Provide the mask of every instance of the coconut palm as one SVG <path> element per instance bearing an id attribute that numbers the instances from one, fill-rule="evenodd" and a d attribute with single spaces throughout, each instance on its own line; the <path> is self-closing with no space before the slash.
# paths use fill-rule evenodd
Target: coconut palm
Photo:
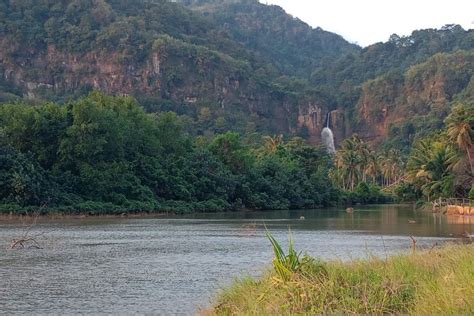
<path id="1" fill-rule="evenodd" d="M 382 180 L 382 185 L 384 186 L 388 186 L 391 182 L 392 164 L 390 160 L 390 156 L 388 152 L 385 152 L 379 157 L 380 161 L 380 169 Z"/>
<path id="2" fill-rule="evenodd" d="M 360 161 L 358 166 L 359 170 L 359 172 L 362 176 L 362 182 L 366 182 L 367 178 L 367 174 L 365 171 L 370 159 L 371 151 L 367 143 L 362 140 L 357 134 L 355 134 L 351 137 L 351 141 L 352 141 L 354 145 L 354 149 L 359 156 L 360 157 Z"/>
<path id="3" fill-rule="evenodd" d="M 263 139 L 264 143 L 264 147 L 267 153 L 274 153 L 283 142 L 283 135 L 279 134 L 281 135 L 275 136 L 264 136 Z"/>
<path id="4" fill-rule="evenodd" d="M 447 145 L 443 140 L 432 140 L 429 139 L 421 141 L 415 145 L 410 156 L 407 167 L 407 178 L 416 185 L 428 198 L 435 197 L 442 195 L 449 195 L 452 190 L 452 185 L 453 177 L 451 170 L 454 163 L 458 158 L 456 152 L 452 147 Z"/>
<path id="5" fill-rule="evenodd" d="M 371 151 L 370 151 L 368 156 L 367 159 L 364 170 L 364 174 L 368 176 L 372 179 L 372 183 L 376 183 L 375 182 L 379 173 L 379 166 L 378 157 L 375 152 Z"/>
<path id="6" fill-rule="evenodd" d="M 448 137 L 451 142 L 456 144 L 461 151 L 465 152 L 468 158 L 470 169 L 470 173 L 474 175 L 473 162 L 471 155 L 472 146 L 474 134 L 472 126 L 474 125 L 474 104 L 466 105 L 459 104 L 459 105 L 454 106 L 451 113 L 446 120 Z"/>
<path id="7" fill-rule="evenodd" d="M 390 149 L 388 155 L 389 155 L 390 169 L 390 176 L 392 181 L 391 184 L 398 182 L 402 175 L 403 165 L 403 161 L 401 153 L 398 149 Z"/>
<path id="8" fill-rule="evenodd" d="M 361 172 L 363 159 L 361 153 L 360 139 L 356 135 L 342 142 L 340 150 L 336 153 L 335 163 L 336 167 L 340 170 L 340 176 L 342 177 L 343 187 L 352 191 L 360 179 L 362 174 Z"/>

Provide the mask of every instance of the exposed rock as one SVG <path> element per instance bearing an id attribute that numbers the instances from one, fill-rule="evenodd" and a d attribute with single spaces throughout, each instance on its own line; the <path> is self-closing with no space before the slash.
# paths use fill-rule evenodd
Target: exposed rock
<path id="1" fill-rule="evenodd" d="M 455 53 L 453 54 L 439 54 L 432 57 L 425 63 L 413 66 L 405 73 L 404 77 L 383 76 L 365 83 L 362 89 L 362 94 L 356 107 L 359 121 L 357 132 L 364 138 L 377 143 L 387 136 L 391 125 L 399 126 L 405 122 L 418 116 L 432 115 L 438 117 L 449 112 L 444 110 L 456 94 L 464 90 L 468 85 L 473 75 L 474 53 Z"/>

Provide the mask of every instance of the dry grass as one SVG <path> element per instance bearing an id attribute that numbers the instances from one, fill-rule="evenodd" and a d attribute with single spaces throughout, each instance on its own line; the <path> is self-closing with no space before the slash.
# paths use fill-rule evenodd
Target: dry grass
<path id="1" fill-rule="evenodd" d="M 204 313 L 208 315 L 264 315 L 287 314 L 399 314 L 461 314 L 470 315 L 474 314 L 474 245 L 447 245 L 442 248 L 391 257 L 386 260 L 374 258 L 343 263 L 338 261 L 323 262 L 310 258 L 303 258 L 304 264 L 285 281 L 272 270 L 258 280 L 247 278 L 237 281 L 230 287 L 221 292 L 213 309 Z"/>

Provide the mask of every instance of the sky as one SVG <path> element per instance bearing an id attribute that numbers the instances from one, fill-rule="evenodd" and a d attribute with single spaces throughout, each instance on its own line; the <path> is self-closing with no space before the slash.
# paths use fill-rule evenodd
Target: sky
<path id="1" fill-rule="evenodd" d="M 260 0 L 261 3 L 279 5 L 288 13 L 314 27 L 320 27 L 327 31 L 333 32 L 342 36 L 348 41 L 364 47 L 374 43 L 387 41 L 391 34 L 410 35 L 414 29 L 439 28 L 447 24 L 459 24 L 465 29 L 474 29 L 474 0 Z"/>

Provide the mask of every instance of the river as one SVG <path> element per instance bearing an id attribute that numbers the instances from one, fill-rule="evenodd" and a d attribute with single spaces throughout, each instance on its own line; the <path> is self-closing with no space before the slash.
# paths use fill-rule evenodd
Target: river
<path id="1" fill-rule="evenodd" d="M 267 269 L 272 257 L 271 247 L 264 235 L 264 224 L 280 242 L 286 243 L 289 226 L 297 249 L 321 258 L 346 260 L 374 255 L 382 256 L 409 251 L 411 244 L 410 236 L 415 236 L 419 248 L 427 248 L 474 230 L 473 219 L 456 217 L 452 218 L 414 210 L 412 206 L 387 205 L 355 208 L 354 213 L 348 214 L 342 209 L 204 214 L 181 216 L 126 218 L 40 219 L 29 231 L 29 236 L 35 236 L 42 249 L 7 250 L 11 240 L 20 236 L 32 221 L 0 219 L 0 314 L 137 314 L 185 315 L 194 314 L 201 308 L 208 306 L 219 289 L 232 282 L 235 277 L 246 275 L 257 276 Z"/>

